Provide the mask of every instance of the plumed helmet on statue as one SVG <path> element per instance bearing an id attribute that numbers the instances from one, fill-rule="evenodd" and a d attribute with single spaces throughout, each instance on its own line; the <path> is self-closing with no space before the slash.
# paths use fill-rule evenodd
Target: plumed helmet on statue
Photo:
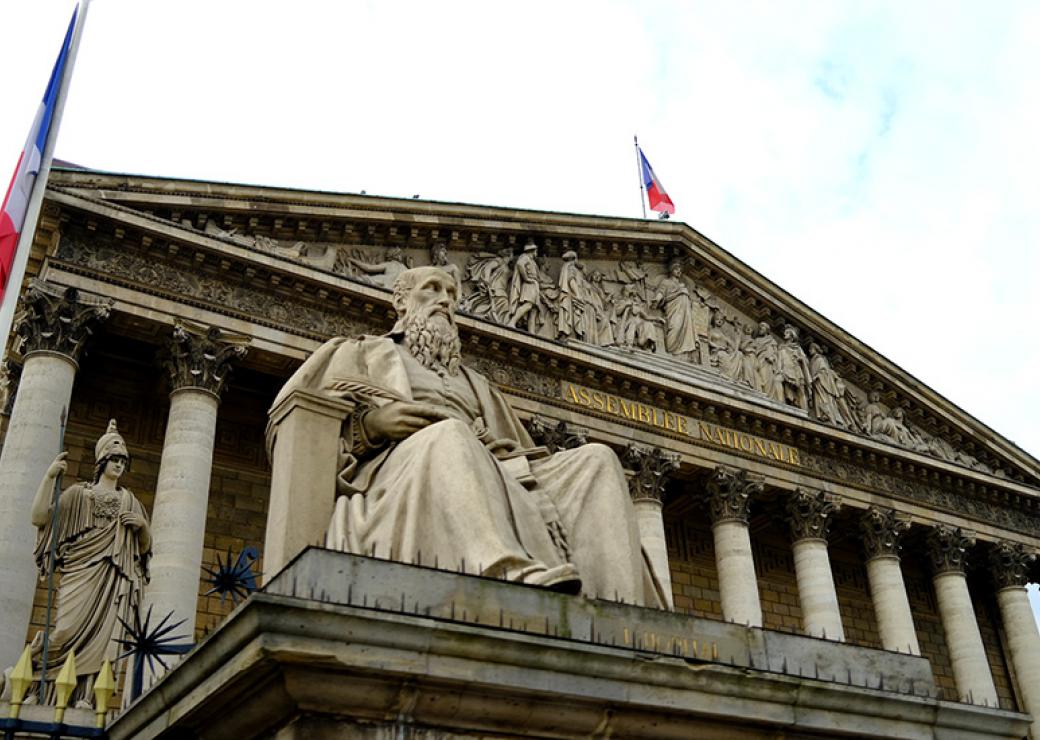
<path id="1" fill-rule="evenodd" d="M 129 459 L 129 454 L 124 440 L 117 430 L 116 420 L 111 418 L 105 433 L 97 440 L 95 448 L 95 461 L 100 462 L 107 458 L 122 456 Z"/>

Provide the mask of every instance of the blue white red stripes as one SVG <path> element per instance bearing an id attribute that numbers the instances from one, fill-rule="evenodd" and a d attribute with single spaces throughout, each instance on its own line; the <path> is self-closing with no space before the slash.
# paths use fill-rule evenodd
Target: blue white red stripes
<path id="1" fill-rule="evenodd" d="M 661 184 L 640 147 L 638 148 L 642 178 L 650 209 L 654 211 L 675 214 L 675 206 Z"/>
<path id="2" fill-rule="evenodd" d="M 4 296 L 14 260 L 20 234 L 23 229 L 29 200 L 41 168 L 45 146 L 55 110 L 58 94 L 67 60 L 79 9 L 74 12 L 44 95 L 0 209 L 0 298 Z"/>

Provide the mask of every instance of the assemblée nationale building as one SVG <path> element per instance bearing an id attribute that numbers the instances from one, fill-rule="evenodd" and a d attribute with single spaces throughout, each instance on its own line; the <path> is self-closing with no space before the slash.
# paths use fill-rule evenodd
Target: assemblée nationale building
<path id="1" fill-rule="evenodd" d="M 1024 589 L 1040 573 L 1040 462 L 685 224 L 147 177 L 64 168 L 51 176 L 3 372 L 3 452 L 0 458 L 0 666 L 12 666 L 43 625 L 46 597 L 30 506 L 58 448 L 66 406 L 64 484 L 92 480 L 113 419 L 131 459 L 122 479 L 150 520 L 150 570 L 132 607 L 183 622 L 175 636 L 191 650 L 147 674 L 143 692 L 134 702 L 111 698 L 109 737 L 750 737 L 1037 738 L 1040 729 L 1040 640 Z M 326 539 L 351 444 L 367 450 L 350 391 L 342 404 L 305 390 L 278 393 L 307 358 L 332 337 L 386 336 L 396 324 L 392 288 L 402 271 L 437 265 L 455 282 L 462 363 L 501 393 L 543 456 L 598 443 L 614 450 L 627 476 L 627 507 L 660 601 L 640 607 L 612 593 L 587 594 L 559 573 L 540 582 L 402 547 L 350 552 L 349 538 Z M 244 577 L 234 602 L 212 575 L 228 560 L 248 565 L 258 589 Z M 83 614 L 109 608 L 88 583 L 79 590 L 100 601 Z M 507 473 L 530 487 L 532 464 Z"/>

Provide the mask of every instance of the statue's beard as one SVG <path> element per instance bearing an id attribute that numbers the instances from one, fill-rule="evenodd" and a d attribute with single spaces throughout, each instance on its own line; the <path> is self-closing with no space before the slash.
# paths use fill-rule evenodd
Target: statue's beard
<path id="1" fill-rule="evenodd" d="M 459 373 L 461 344 L 456 326 L 451 318 L 439 312 L 425 312 L 404 316 L 404 342 L 410 353 L 425 367 L 441 375 L 455 376 Z"/>

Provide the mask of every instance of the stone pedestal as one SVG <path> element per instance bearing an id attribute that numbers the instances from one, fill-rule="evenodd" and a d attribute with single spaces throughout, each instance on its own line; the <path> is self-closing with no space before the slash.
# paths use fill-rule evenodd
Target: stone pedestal
<path id="1" fill-rule="evenodd" d="M 835 640 L 844 641 L 844 632 L 830 564 L 826 538 L 832 514 L 841 506 L 837 500 L 823 493 L 798 490 L 786 502 L 787 516 L 793 539 L 793 553 L 804 631 L 807 635 Z"/>
<path id="2" fill-rule="evenodd" d="M 656 448 L 632 444 L 627 447 L 622 458 L 628 478 L 630 493 L 636 514 L 642 548 L 646 553 L 666 599 L 667 608 L 674 609 L 674 603 L 662 512 L 664 489 L 668 477 L 679 465 L 679 455 Z"/>
<path id="3" fill-rule="evenodd" d="M 787 737 L 1018 739 L 1028 723 L 1022 714 L 937 700 L 929 664 L 922 658 L 745 627 L 663 611 L 567 596 L 542 589 L 311 548 L 252 597 L 168 676 L 107 728 L 111 740 L 201 736 L 211 740 L 355 738 L 483 738 L 496 737 L 733 738 L 763 740 Z"/>
<path id="4" fill-rule="evenodd" d="M 215 329 L 179 323 L 175 328 L 164 362 L 173 387 L 151 522 L 152 543 L 151 581 L 146 591 L 146 603 L 157 621 L 172 612 L 170 624 L 183 621 L 182 633 L 194 634 L 219 398 L 230 372 L 232 361 L 245 355 L 247 341 L 242 337 L 226 335 Z"/>
<path id="5" fill-rule="evenodd" d="M 758 627 L 762 626 L 762 613 L 748 526 L 748 512 L 751 496 L 762 492 L 763 481 L 742 471 L 718 467 L 708 481 L 709 507 L 713 523 L 712 527 L 723 617 L 727 621 Z"/>
<path id="6" fill-rule="evenodd" d="M 909 519 L 898 515 L 893 511 L 872 507 L 863 516 L 860 522 L 865 551 L 868 579 L 882 646 L 886 649 L 920 655 L 920 649 L 901 569 L 899 554 L 901 537 L 910 527 Z"/>
<path id="7" fill-rule="evenodd" d="M 999 704 L 992 676 L 978 626 L 964 572 L 964 554 L 974 543 L 974 535 L 957 528 L 936 526 L 929 535 L 929 549 L 934 572 L 933 581 L 951 663 L 959 696 L 963 700 L 995 707 Z"/>
<path id="8" fill-rule="evenodd" d="M 998 589 L 996 594 L 1005 633 L 1019 699 L 1023 709 L 1034 717 L 1030 735 L 1031 740 L 1040 740 L 1040 632 L 1027 595 L 1026 586 L 1030 564 L 1036 559 L 1036 554 L 1018 543 L 1000 542 L 990 553 L 991 572 Z"/>
<path id="9" fill-rule="evenodd" d="M 36 281 L 24 298 L 25 313 L 16 328 L 25 360 L 0 460 L 0 584 L 0 670 L 16 663 L 24 647 L 39 574 L 33 560 L 36 532 L 30 521 L 30 510 L 34 495 L 50 464 L 61 449 L 60 433 L 62 413 L 68 411 L 79 355 L 95 324 L 109 315 L 110 303 Z"/>
<path id="10" fill-rule="evenodd" d="M 355 407 L 350 401 L 337 401 L 297 389 L 269 411 L 269 428 L 279 429 L 271 450 L 272 466 L 271 491 L 264 548 L 264 582 L 284 567 L 306 547 L 323 541 L 333 512 L 336 494 L 337 461 L 342 423 Z"/>

